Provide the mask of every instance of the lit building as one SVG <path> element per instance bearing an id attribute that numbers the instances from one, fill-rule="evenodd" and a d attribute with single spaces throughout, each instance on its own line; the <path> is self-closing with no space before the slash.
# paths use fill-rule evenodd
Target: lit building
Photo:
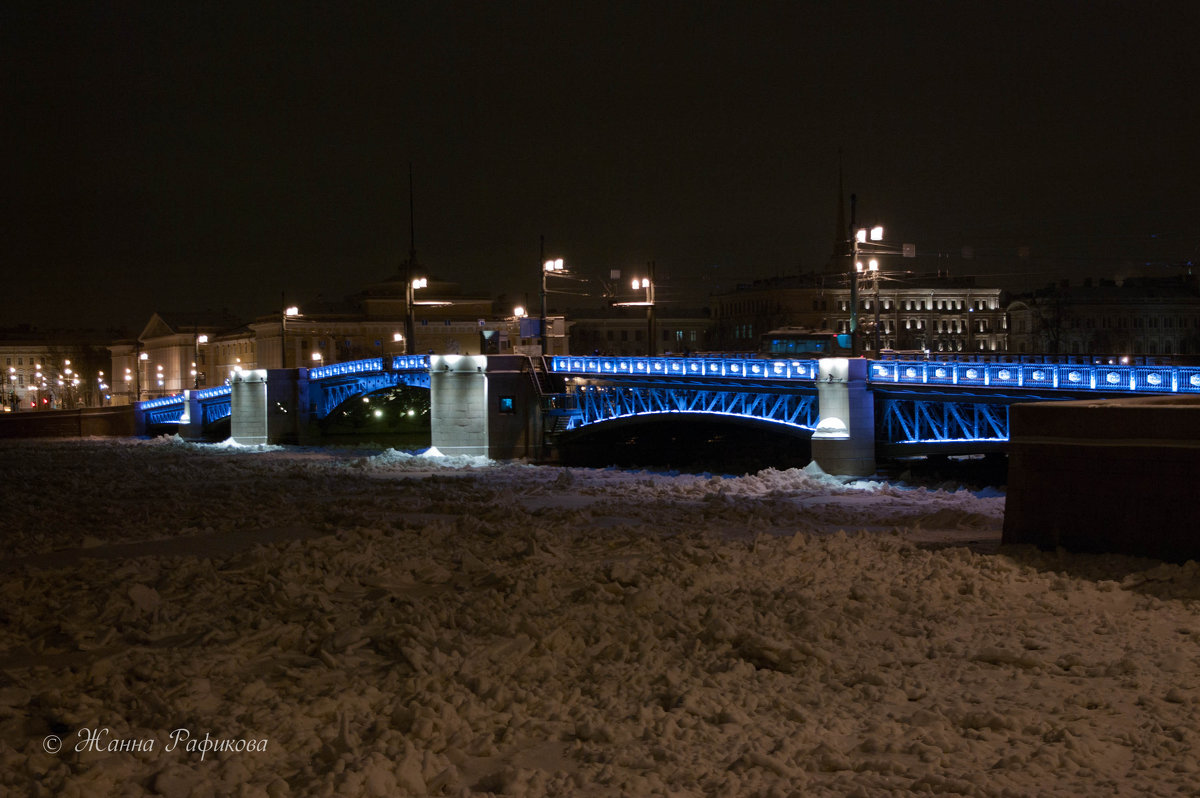
<path id="1" fill-rule="evenodd" d="M 999 288 L 977 287 L 972 279 L 935 275 L 914 276 L 906 274 L 902 277 L 862 278 L 858 290 L 858 325 L 861 352 L 869 356 L 876 351 L 876 329 L 878 333 L 879 349 L 941 353 L 986 354 L 1004 352 L 1008 347 L 1008 328 Z M 766 279 L 739 286 L 733 291 L 712 297 L 714 348 L 740 352 L 759 352 L 763 335 L 773 330 L 791 327 L 848 334 L 851 321 L 851 293 L 843 274 L 823 273 Z"/>
<path id="2" fill-rule="evenodd" d="M 423 280 L 412 306 L 413 346 L 406 341 L 407 310 L 406 279 L 398 277 L 372 285 L 356 295 L 334 302 L 318 300 L 286 308 L 246 323 L 225 313 L 155 313 L 136 339 L 119 341 L 109 346 L 116 403 L 124 403 L 224 384 L 234 370 L 307 368 L 352 360 L 403 354 L 502 354 L 532 349 L 537 335 L 526 335 L 517 316 L 495 318 L 490 298 L 464 296 L 455 283 Z M 550 342 L 565 354 L 566 323 L 562 316 L 549 319 Z"/>
<path id="3" fill-rule="evenodd" d="M 1021 353 L 1157 356 L 1200 355 L 1200 289 L 1195 274 L 1181 277 L 1086 281 L 1079 285 L 1061 283 L 1017 298 L 1008 306 L 1013 352 Z"/>
<path id="4" fill-rule="evenodd" d="M 70 409 L 103 405 L 110 402 L 109 363 L 104 347 L 96 342 L 101 335 L 90 331 L 63 331 L 41 332 L 27 325 L 0 330 L 0 360 L 3 383 L 0 387 L 0 410 L 7 412 L 35 409 Z"/>
<path id="5" fill-rule="evenodd" d="M 118 404 L 180 393 L 184 390 L 221 384 L 226 377 L 214 368 L 214 338 L 238 325 L 237 318 L 223 312 L 177 313 L 155 313 L 135 340 L 121 340 L 110 345 L 113 401 Z"/>
<path id="6" fill-rule="evenodd" d="M 647 340 L 650 333 L 645 309 L 640 307 L 616 307 L 602 310 L 589 309 L 571 312 L 570 349 L 571 354 L 632 355 L 645 355 L 648 350 Z M 677 355 L 708 350 L 711 321 L 706 311 L 698 309 L 681 311 L 677 310 L 656 317 L 654 325 L 655 345 L 654 350 L 657 355 Z"/>

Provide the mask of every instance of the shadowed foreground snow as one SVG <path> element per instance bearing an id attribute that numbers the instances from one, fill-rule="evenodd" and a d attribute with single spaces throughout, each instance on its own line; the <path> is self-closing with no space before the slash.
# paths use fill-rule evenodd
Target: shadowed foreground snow
<path id="1" fill-rule="evenodd" d="M 1200 657 L 1200 583 L 1196 566 L 999 548 L 1004 497 L 841 480 L 805 470 L 713 477 L 509 465 L 403 455 L 193 445 L 162 441 L 3 442 L 4 552 L 0 636 L 0 785 L 10 794 L 79 795 L 748 795 L 783 796 L 942 793 L 984 796 L 1174 794 L 1195 791 Z M 178 729 L 243 750 L 169 747 Z"/>

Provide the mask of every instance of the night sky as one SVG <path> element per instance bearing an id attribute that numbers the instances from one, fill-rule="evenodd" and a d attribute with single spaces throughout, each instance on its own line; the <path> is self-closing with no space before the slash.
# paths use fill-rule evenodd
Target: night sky
<path id="1" fill-rule="evenodd" d="M 408 166 L 414 174 L 417 253 L 430 274 L 482 295 L 536 293 L 540 237 L 573 269 L 600 278 L 617 268 L 629 276 L 655 260 L 662 299 L 689 301 L 753 278 L 821 268 L 832 252 L 841 150 L 846 194 L 858 194 L 860 220 L 886 223 L 889 239 L 915 243 L 922 254 L 949 253 L 955 270 L 1041 284 L 1068 271 L 1109 274 L 1200 258 L 1200 2 L 913 2 L 892 3 L 259 3 L 7 3 L 0 12 L 4 166 L 0 324 L 141 326 L 152 312 L 226 307 L 247 319 L 314 296 L 339 297 L 394 274 L 409 250 Z M 974 248 L 974 261 L 956 258 L 965 245 Z"/>

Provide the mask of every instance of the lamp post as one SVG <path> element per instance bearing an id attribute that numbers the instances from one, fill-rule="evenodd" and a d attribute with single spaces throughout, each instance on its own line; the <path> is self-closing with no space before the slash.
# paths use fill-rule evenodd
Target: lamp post
<path id="1" fill-rule="evenodd" d="M 645 304 L 647 308 L 647 356 L 652 357 L 656 355 L 655 323 L 655 288 L 653 276 L 653 262 L 649 262 L 648 266 L 650 276 L 645 278 L 633 278 L 632 285 L 635 290 L 642 289 L 646 291 Z"/>
<path id="2" fill-rule="evenodd" d="M 868 247 L 875 242 L 883 241 L 883 226 L 877 225 L 869 229 L 865 228 L 856 229 L 852 238 L 851 247 L 850 296 L 850 319 L 851 353 L 853 357 L 858 357 L 860 353 L 860 346 L 858 338 L 858 283 L 859 275 L 863 270 L 863 265 L 859 259 L 860 251 L 863 247 Z M 852 224 L 854 212 L 854 198 L 852 194 Z M 878 265 L 876 260 L 873 266 L 877 273 Z M 878 342 L 878 327 L 875 335 Z M 876 319 L 878 322 L 878 312 L 876 307 Z"/>
<path id="3" fill-rule="evenodd" d="M 281 368 L 287 368 L 287 352 L 288 348 L 287 331 L 287 321 L 289 317 L 298 317 L 300 314 L 297 306 L 289 306 L 284 308 L 281 324 Z"/>
<path id="4" fill-rule="evenodd" d="M 542 261 L 541 284 L 541 306 L 540 327 L 542 356 L 548 355 L 547 308 L 547 278 L 553 274 L 560 274 L 565 271 L 563 258 L 545 260 L 544 235 L 541 239 L 541 255 Z"/>
<path id="5" fill-rule="evenodd" d="M 136 366 L 136 397 L 135 401 L 141 401 L 141 374 L 144 363 L 148 367 L 149 356 L 147 352 L 143 351 L 138 354 L 138 360 Z"/>
<path id="6" fill-rule="evenodd" d="M 69 359 L 64 361 L 64 369 L 63 376 L 59 378 L 59 383 L 62 388 L 62 395 L 63 403 L 67 409 L 75 409 L 76 401 L 76 393 L 75 389 L 78 385 L 78 381 L 70 367 L 71 363 Z"/>
<path id="7" fill-rule="evenodd" d="M 427 278 L 411 278 L 411 269 L 410 274 L 406 281 L 406 310 L 405 333 L 405 354 L 411 355 L 416 354 L 415 349 L 415 290 L 427 287 L 428 282 Z"/>
<path id="8" fill-rule="evenodd" d="M 193 388 L 195 391 L 200 389 L 201 376 L 198 365 L 200 360 L 199 353 L 201 344 L 208 344 L 208 334 L 195 334 L 194 343 L 194 356 L 192 364 Z"/>
<path id="9" fill-rule="evenodd" d="M 875 258 L 870 258 L 864 270 L 864 264 L 860 261 L 856 261 L 856 277 L 865 273 L 870 275 L 873 282 L 874 294 L 874 350 L 877 358 L 880 347 L 880 318 L 879 295 L 879 261 Z"/>

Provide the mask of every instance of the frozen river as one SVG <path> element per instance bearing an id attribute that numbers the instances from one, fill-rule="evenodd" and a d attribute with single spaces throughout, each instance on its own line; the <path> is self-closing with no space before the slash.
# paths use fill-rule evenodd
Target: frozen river
<path id="1" fill-rule="evenodd" d="M 4 546 L 0 659 L 0 785 L 15 795 L 142 795 L 878 795 L 932 792 L 982 796 L 1172 794 L 1195 789 L 1200 713 L 1200 582 L 1196 566 L 999 547 L 1004 495 L 839 479 L 806 469 L 727 476 L 545 467 L 378 452 L 199 446 L 162 438 L 154 441 L 1 442 Z"/>

